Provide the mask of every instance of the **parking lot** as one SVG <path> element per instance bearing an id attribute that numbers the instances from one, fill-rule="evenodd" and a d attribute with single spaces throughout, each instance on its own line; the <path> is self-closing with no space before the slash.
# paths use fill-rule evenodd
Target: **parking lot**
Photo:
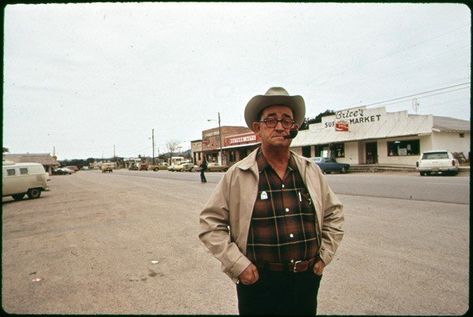
<path id="1" fill-rule="evenodd" d="M 237 314 L 235 286 L 220 270 L 219 263 L 206 252 L 197 238 L 199 212 L 223 173 L 208 174 L 209 184 L 200 184 L 198 173 L 187 173 L 123 171 L 103 174 L 97 171 L 81 171 L 72 175 L 51 176 L 50 191 L 43 193 L 41 199 L 17 201 L 4 197 L 2 207 L 2 308 L 10 314 Z M 430 201 L 419 194 L 387 196 L 384 192 L 378 195 L 354 190 L 361 182 L 348 174 L 328 176 L 346 209 L 345 237 L 334 260 L 325 271 L 319 295 L 319 315 L 458 315 L 467 312 L 469 301 L 469 203 L 456 198 L 452 201 Z M 421 177 L 410 175 L 367 175 L 367 183 L 406 184 L 410 182 L 424 182 L 421 187 L 440 180 L 437 190 L 445 192 L 449 187 L 468 189 L 469 177 L 445 178 Z M 402 185 L 396 185 L 402 194 Z"/>

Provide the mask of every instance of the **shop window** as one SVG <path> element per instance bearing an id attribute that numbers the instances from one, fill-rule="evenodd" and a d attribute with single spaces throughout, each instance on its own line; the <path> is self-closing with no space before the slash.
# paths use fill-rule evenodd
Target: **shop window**
<path id="1" fill-rule="evenodd" d="M 15 169 L 7 169 L 7 175 L 10 176 L 14 176 L 15 174 Z"/>
<path id="2" fill-rule="evenodd" d="M 26 168 L 20 168 L 20 173 L 21 175 L 25 175 L 28 174 L 28 169 Z"/>
<path id="3" fill-rule="evenodd" d="M 419 155 L 420 153 L 420 143 L 418 139 L 416 140 L 401 140 L 391 141 L 387 142 L 388 154 L 388 156 L 404 156 Z"/>
<path id="4" fill-rule="evenodd" d="M 341 158 L 345 157 L 344 148 L 344 143 L 337 143 L 332 145 L 331 149 L 333 157 L 337 158 Z"/>

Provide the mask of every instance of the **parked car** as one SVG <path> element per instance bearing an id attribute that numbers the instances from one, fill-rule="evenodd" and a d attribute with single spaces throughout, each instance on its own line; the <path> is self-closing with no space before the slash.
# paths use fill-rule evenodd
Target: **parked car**
<path id="1" fill-rule="evenodd" d="M 228 170 L 228 166 L 219 164 L 220 163 L 213 162 L 211 162 L 207 164 L 207 171 L 212 172 L 224 172 Z"/>
<path id="2" fill-rule="evenodd" d="M 434 174 L 446 174 L 457 175 L 459 170 L 459 163 L 457 159 L 455 159 L 452 153 L 445 150 L 433 150 L 423 152 L 416 163 L 416 168 L 419 172 L 421 176 L 429 175 Z"/>
<path id="3" fill-rule="evenodd" d="M 311 157 L 310 160 L 319 166 L 323 172 L 323 173 L 327 173 L 336 172 L 345 173 L 349 171 L 350 165 L 345 163 L 340 163 L 336 162 L 336 160 L 332 158 L 322 157 Z"/>
<path id="4" fill-rule="evenodd" d="M 109 172 L 109 173 L 114 171 L 113 170 L 115 167 L 115 163 L 111 162 L 104 162 L 103 164 L 102 162 L 101 169 L 102 173 Z"/>
<path id="5" fill-rule="evenodd" d="M 186 172 L 190 172 L 193 171 L 194 167 L 194 164 L 191 162 L 184 162 L 180 164 L 179 163 L 180 171 Z"/>
<path id="6" fill-rule="evenodd" d="M 168 164 L 165 162 L 161 163 L 160 163 L 151 167 L 153 171 L 166 170 L 168 169 Z"/>
<path id="7" fill-rule="evenodd" d="M 176 164 L 172 164 L 168 166 L 167 165 L 167 170 L 170 171 L 174 171 L 172 172 L 176 171 L 177 164 L 176 166 Z"/>
<path id="8" fill-rule="evenodd" d="M 138 170 L 139 169 L 137 165 L 133 164 L 134 165 L 130 165 L 128 169 L 131 170 Z"/>
<path id="9" fill-rule="evenodd" d="M 79 169 L 78 167 L 73 165 L 74 166 L 66 166 L 65 168 L 69 169 L 70 170 L 74 173 L 78 171 Z"/>
<path id="10" fill-rule="evenodd" d="M 67 168 L 57 168 L 52 170 L 52 175 L 68 175 L 72 174 L 72 171 Z"/>
<path id="11" fill-rule="evenodd" d="M 26 194 L 31 199 L 39 198 L 42 191 L 48 191 L 47 181 L 49 176 L 42 165 L 38 163 L 22 163 L 4 162 L 2 168 L 2 196 L 12 196 L 14 200 L 22 200 Z"/>
<path id="12" fill-rule="evenodd" d="M 168 166 L 168 170 L 173 171 L 192 171 L 194 167 L 194 165 L 192 162 L 188 161 L 183 161 L 179 163 L 172 165 L 169 168 Z"/>

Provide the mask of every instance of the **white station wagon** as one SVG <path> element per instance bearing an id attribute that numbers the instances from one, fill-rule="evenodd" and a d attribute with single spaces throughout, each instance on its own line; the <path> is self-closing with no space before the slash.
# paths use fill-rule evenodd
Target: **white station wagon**
<path id="1" fill-rule="evenodd" d="M 2 197 L 8 196 L 12 196 L 14 200 L 22 200 L 26 194 L 30 199 L 39 198 L 42 191 L 46 191 L 49 190 L 47 185 L 48 175 L 42 165 L 38 163 L 17 163 L 4 161 L 2 165 L 2 171 L 3 175 L 2 180 Z"/>
<path id="2" fill-rule="evenodd" d="M 427 151 L 423 152 L 419 159 L 416 163 L 416 167 L 419 172 L 421 176 L 433 174 L 448 174 L 457 175 L 459 170 L 459 164 L 458 160 L 453 157 L 452 153 L 445 150 L 434 150 L 432 151 Z"/>

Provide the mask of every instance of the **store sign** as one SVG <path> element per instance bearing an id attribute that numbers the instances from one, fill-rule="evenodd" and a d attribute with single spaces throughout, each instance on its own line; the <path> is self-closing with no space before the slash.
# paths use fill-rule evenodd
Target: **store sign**
<path id="1" fill-rule="evenodd" d="M 367 111 L 365 108 L 354 108 L 338 111 L 335 114 L 335 119 L 330 121 L 324 121 L 324 128 L 335 128 L 336 131 L 348 131 L 348 125 L 354 125 L 362 123 L 371 123 L 380 121 L 382 114 L 378 112 Z M 342 124 L 337 127 L 338 122 L 342 122 Z M 343 130 L 345 127 L 345 122 L 347 130 Z"/>
<path id="2" fill-rule="evenodd" d="M 243 144 L 254 143 L 258 140 L 256 134 L 252 133 L 251 134 L 245 133 L 247 134 L 233 135 L 235 136 L 226 137 L 224 142 L 225 146 L 231 146 Z"/>

